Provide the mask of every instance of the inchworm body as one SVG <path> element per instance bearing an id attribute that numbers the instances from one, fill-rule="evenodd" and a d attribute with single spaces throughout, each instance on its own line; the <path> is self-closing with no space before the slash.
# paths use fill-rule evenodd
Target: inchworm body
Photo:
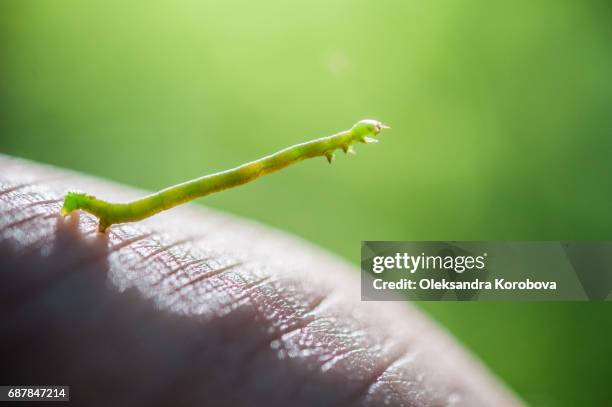
<path id="1" fill-rule="evenodd" d="M 228 170 L 208 175 L 164 189 L 154 194 L 126 203 L 110 203 L 99 199 L 94 196 L 79 192 L 68 192 L 65 197 L 61 214 L 65 216 L 78 209 L 91 213 L 99 219 L 99 231 L 104 233 L 110 225 L 141 220 L 178 205 L 200 197 L 250 182 L 264 175 L 281 169 L 305 159 L 323 156 L 331 163 L 334 157 L 334 153 L 337 149 L 341 149 L 346 153 L 355 153 L 351 145 L 356 142 L 369 143 L 379 142 L 371 137 L 379 134 L 381 129 L 389 128 L 376 120 L 361 120 L 350 129 L 331 136 L 324 137 L 286 148 L 273 154 Z"/>

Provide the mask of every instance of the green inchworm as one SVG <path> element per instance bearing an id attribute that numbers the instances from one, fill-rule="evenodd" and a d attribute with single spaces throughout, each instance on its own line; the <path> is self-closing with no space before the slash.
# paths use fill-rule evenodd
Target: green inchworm
<path id="1" fill-rule="evenodd" d="M 99 219 L 99 231 L 104 232 L 110 225 L 114 224 L 138 221 L 178 205 L 206 195 L 247 183 L 267 174 L 281 169 L 302 160 L 319 156 L 325 156 L 330 164 L 334 157 L 334 153 L 337 149 L 341 149 L 346 153 L 355 153 L 351 145 L 356 142 L 373 143 L 379 141 L 369 136 L 378 135 L 382 129 L 389 128 L 376 120 L 361 120 L 350 129 L 331 136 L 324 137 L 286 148 L 276 153 L 242 165 L 232 169 L 208 175 L 164 189 L 154 194 L 126 203 L 110 203 L 99 199 L 91 195 L 78 192 L 68 192 L 65 197 L 61 215 L 65 216 L 78 209 L 91 213 Z"/>

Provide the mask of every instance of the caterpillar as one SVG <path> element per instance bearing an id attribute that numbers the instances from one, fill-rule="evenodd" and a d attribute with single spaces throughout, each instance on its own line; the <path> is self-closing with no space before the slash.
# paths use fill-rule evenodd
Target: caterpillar
<path id="1" fill-rule="evenodd" d="M 350 129 L 333 135 L 294 145 L 262 158 L 228 170 L 204 176 L 166 188 L 158 192 L 127 203 L 111 203 L 81 192 L 66 192 L 60 215 L 65 216 L 76 210 L 83 210 L 95 216 L 99 221 L 98 231 L 104 233 L 110 225 L 138 221 L 194 199 L 247 183 L 265 175 L 282 169 L 290 165 L 306 159 L 322 156 L 331 164 L 336 150 L 340 149 L 345 153 L 355 154 L 352 144 L 358 142 L 369 144 L 379 142 L 373 137 L 389 127 L 376 120 L 360 120 Z"/>

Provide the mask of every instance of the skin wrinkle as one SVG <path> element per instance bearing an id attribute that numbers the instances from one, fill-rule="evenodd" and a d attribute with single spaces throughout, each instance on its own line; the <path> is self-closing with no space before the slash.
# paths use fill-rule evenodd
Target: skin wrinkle
<path id="1" fill-rule="evenodd" d="M 19 208 L 15 208 L 15 211 L 25 208 L 48 205 L 61 203 L 63 201 L 60 199 L 45 199 L 47 200 L 34 201 L 28 204 L 23 205 Z M 55 209 L 57 208 L 52 208 Z"/>
<path id="2" fill-rule="evenodd" d="M 97 253 L 97 255 L 78 259 L 77 261 L 66 267 L 55 269 L 44 278 L 40 280 L 35 284 L 29 287 L 27 295 L 23 292 L 18 292 L 13 295 L 13 301 L 10 296 L 7 302 L 15 308 L 21 307 L 28 303 L 31 298 L 37 295 L 41 291 L 49 288 L 49 286 L 60 282 L 62 278 L 65 278 L 66 274 L 78 272 L 78 267 L 88 265 L 100 260 L 104 257 L 109 255 L 116 251 L 128 246 L 133 243 L 146 237 L 146 235 L 139 235 L 123 241 L 109 248 L 107 252 L 102 253 Z"/>
<path id="3" fill-rule="evenodd" d="M 30 256 L 35 253 L 39 253 L 45 251 L 45 246 L 50 246 L 55 238 L 54 234 L 44 234 L 34 241 L 30 242 L 27 246 L 11 254 L 14 257 L 7 260 L 7 267 L 14 267 L 16 262 L 18 262 L 22 259 Z M 86 239 L 97 235 L 97 230 L 95 227 L 91 227 L 82 233 L 81 237 Z M 0 234 L 0 245 L 3 243 L 4 237 Z M 57 217 L 49 217 L 48 220 L 52 219 L 57 222 Z M 38 228 L 43 228 L 45 225 L 38 225 Z M 115 228 L 115 233 L 118 231 Z"/>
<path id="4" fill-rule="evenodd" d="M 15 190 L 14 192 L 3 195 L 0 200 L 6 206 L 5 210 L 6 214 L 13 216 L 20 213 L 25 209 L 31 208 L 30 212 L 33 210 L 46 213 L 57 213 L 60 207 L 61 199 L 58 197 L 51 199 L 47 199 L 50 194 L 49 191 L 38 186 L 28 186 L 27 191 L 20 191 L 18 195 Z M 55 208 L 48 207 L 44 204 L 52 204 L 48 206 L 52 206 L 55 202 Z M 0 189 L 0 193 L 4 190 Z"/>
<path id="5" fill-rule="evenodd" d="M 190 245 L 202 239 L 204 235 L 197 236 L 192 234 L 190 237 L 178 240 L 166 245 L 162 245 L 150 252 L 144 255 L 137 252 L 141 257 L 141 260 L 145 265 L 154 262 L 161 264 L 163 268 L 172 270 L 170 273 L 163 273 L 159 275 L 157 282 L 149 285 L 150 289 L 157 286 L 167 280 L 171 275 L 181 271 L 189 267 L 193 267 L 203 263 L 202 259 L 195 259 L 189 252 Z M 181 253 L 187 260 L 181 260 L 175 250 L 182 246 L 186 246 L 186 250 Z M 173 264 L 179 264 L 173 269 Z M 171 258 L 170 262 L 165 256 Z M 153 245 L 160 243 L 151 243 Z"/>
<path id="6" fill-rule="evenodd" d="M 396 403 L 396 400 L 402 399 L 403 393 L 413 394 L 411 406 L 440 405 L 446 405 L 433 398 L 428 404 L 421 399 L 426 392 L 424 389 L 417 392 L 412 391 L 414 387 L 419 385 L 419 378 L 425 376 L 416 376 L 410 379 L 394 372 L 404 366 L 408 366 L 415 362 L 415 358 L 418 354 L 418 351 L 411 350 L 407 350 L 407 352 L 387 367 L 376 380 L 371 383 L 360 399 L 356 399 L 356 405 L 377 405 L 381 403 L 376 398 L 384 400 L 388 402 L 392 405 Z M 399 385 L 402 389 L 394 393 L 393 388 Z M 386 394 L 380 391 L 381 388 L 387 389 Z"/>
<path id="7" fill-rule="evenodd" d="M 297 308 L 294 315 L 286 322 L 284 330 L 282 325 L 274 331 L 272 335 L 266 335 L 264 340 L 252 347 L 241 360 L 241 364 L 244 372 L 241 377 L 241 382 L 248 382 L 250 377 L 256 377 L 258 368 L 257 362 L 262 354 L 266 354 L 275 353 L 271 349 L 271 344 L 279 341 L 288 335 L 299 332 L 310 324 L 317 316 L 313 315 L 313 311 L 321 308 L 322 304 L 330 297 L 326 294 L 305 305 L 303 309 Z M 293 383 L 286 394 L 286 400 L 299 400 L 297 396 L 300 392 L 305 381 Z M 253 295 L 255 291 L 250 291 L 248 295 L 255 305 L 257 302 Z M 261 315 L 265 315 L 265 311 L 261 310 L 261 307 L 256 307 L 257 312 Z M 277 285 L 280 282 L 276 281 Z"/>
<path id="8" fill-rule="evenodd" d="M 364 383 L 364 385 L 353 394 L 348 397 L 344 405 L 360 405 L 359 401 L 365 397 L 371 390 L 374 385 L 378 383 L 383 375 L 397 363 L 406 356 L 409 351 L 410 350 L 406 348 L 402 348 L 395 356 L 390 357 L 383 365 L 373 373 L 371 377 Z"/>
<path id="9" fill-rule="evenodd" d="M 191 249 L 196 242 L 202 240 L 203 236 L 197 237 L 195 236 L 176 245 L 173 245 L 156 257 L 157 257 L 159 262 L 163 263 L 164 267 L 168 270 L 174 270 L 174 266 L 178 264 L 179 266 L 189 264 L 193 259 L 200 260 L 197 256 L 191 253 Z M 160 275 L 164 278 L 168 273 Z"/>
<path id="10" fill-rule="evenodd" d="M 431 361 L 424 360 L 422 349 L 428 343 L 441 351 L 433 357 L 436 359 L 444 357 L 444 351 L 447 346 L 446 341 L 437 336 L 433 335 L 429 331 L 414 338 L 415 342 L 408 348 L 408 352 L 393 365 L 389 367 L 371 387 L 360 405 L 379 405 L 381 400 L 387 400 L 393 405 L 407 394 L 415 401 L 409 405 L 420 406 L 473 405 L 481 401 L 472 397 L 462 386 L 452 379 L 454 372 L 460 375 L 461 371 L 455 372 L 457 365 L 462 366 L 459 362 L 445 371 L 432 370 L 426 363 Z M 440 386 L 445 391 L 439 391 Z M 468 360 L 461 363 L 470 363 Z"/>
<path id="11" fill-rule="evenodd" d="M 3 216 L 4 219 L 14 215 L 18 211 L 22 211 L 24 206 L 36 214 L 47 215 L 43 220 L 51 220 L 56 218 L 55 215 L 61 206 L 58 203 L 57 207 L 42 205 L 21 204 L 19 197 L 26 197 L 26 201 L 31 201 L 33 196 L 41 197 L 50 196 L 56 199 L 60 202 L 59 194 L 54 194 L 44 187 L 37 185 L 23 184 L 22 187 L 29 187 L 24 191 L 20 191 L 20 195 L 11 199 L 5 195 L 0 198 L 0 203 L 9 207 L 5 212 L 11 214 L 8 216 Z M 0 242 L 6 239 L 7 234 L 5 229 L 9 229 L 22 224 L 18 222 L 11 222 L 13 223 L 1 229 L 0 234 Z M 46 176 L 46 179 L 60 180 L 68 177 L 65 174 L 61 175 L 56 174 L 51 176 Z M 39 218 L 35 216 L 21 220 L 25 222 L 35 220 Z M 26 178 L 32 178 L 32 175 L 25 175 Z M 4 173 L 5 176 L 11 173 Z M 27 248 L 34 246 L 35 245 L 31 245 Z M 2 190 L 0 190 L 0 195 Z"/>
<path id="12" fill-rule="evenodd" d="M 178 290 L 176 285 L 171 283 L 176 282 L 181 276 L 173 272 L 168 275 L 164 275 L 155 283 L 149 285 L 149 289 L 154 289 L 164 283 L 170 286 L 163 291 L 165 297 L 168 297 L 173 294 L 175 295 L 174 301 L 166 303 L 165 305 L 168 309 L 172 309 L 176 304 L 189 301 L 185 294 L 189 294 Z M 182 271 L 183 276 L 188 277 L 189 273 L 192 273 L 200 267 L 211 268 L 208 264 L 209 258 L 204 258 L 199 261 L 195 260 L 186 267 L 179 267 L 178 271 Z"/>
<path id="13" fill-rule="evenodd" d="M 189 237 L 179 239 L 175 241 L 165 244 L 152 240 L 149 246 L 158 248 L 150 252 L 143 255 L 138 249 L 136 252 L 140 257 L 140 265 L 145 264 L 156 256 L 155 262 L 160 262 L 170 271 L 165 273 L 160 274 L 158 279 L 154 282 L 148 284 L 151 289 L 159 286 L 169 281 L 170 277 L 180 274 L 187 275 L 189 271 L 203 265 L 208 265 L 207 261 L 215 259 L 209 255 L 200 258 L 194 251 L 194 245 L 209 237 L 209 234 L 199 231 L 190 231 L 186 233 Z M 169 255 L 178 267 L 172 268 L 161 255 Z M 185 250 L 180 253 L 185 259 L 179 259 L 177 254 L 174 249 L 184 246 Z M 217 222 L 212 225 L 212 229 L 216 225 L 221 226 L 224 222 Z"/>
<path id="14" fill-rule="evenodd" d="M 318 296 L 309 296 L 302 298 L 293 298 L 291 293 L 284 291 L 282 287 L 287 283 L 275 275 L 271 275 L 268 284 L 260 286 L 258 290 L 251 290 L 249 294 L 256 317 L 266 322 L 270 325 L 262 345 L 266 346 L 273 341 L 287 332 L 303 326 L 304 321 L 308 320 L 310 310 L 317 307 L 321 300 Z M 242 285 L 238 290 L 238 299 L 242 297 Z"/>
<path id="15" fill-rule="evenodd" d="M 161 267 L 162 270 L 167 269 L 172 271 L 166 273 L 161 273 L 155 283 L 147 283 L 149 290 L 167 281 L 169 277 L 182 270 L 186 271 L 203 264 L 211 258 L 195 258 L 191 253 L 193 244 L 197 243 L 207 236 L 204 234 L 200 233 L 198 234 L 192 234 L 188 237 L 165 243 L 160 242 L 156 239 L 149 239 L 147 244 L 133 250 L 139 256 L 138 263 L 139 267 L 148 266 L 154 264 Z M 180 254 L 185 258 L 181 260 L 175 250 L 185 245 L 185 249 Z M 145 247 L 152 248 L 152 251 L 142 254 L 141 251 Z M 172 263 L 180 265 L 174 269 L 172 267 Z M 166 257 L 167 256 L 173 260 L 169 261 Z"/>
<path id="16" fill-rule="evenodd" d="M 169 272 L 163 275 L 158 279 L 149 285 L 151 288 L 155 288 L 164 283 L 167 283 L 169 278 L 176 276 L 178 273 L 183 272 L 187 273 L 187 270 L 193 267 L 196 267 L 205 263 L 211 259 L 210 257 L 206 257 L 198 259 L 196 258 L 186 261 L 174 268 L 171 268 Z"/>
<path id="17" fill-rule="evenodd" d="M 327 375 L 334 374 L 345 369 L 343 366 L 353 366 L 363 360 L 374 362 L 363 366 L 363 372 L 348 377 L 344 385 L 349 395 L 340 398 L 335 402 L 342 405 L 350 405 L 356 394 L 360 393 L 362 388 L 367 385 L 371 377 L 377 375 L 379 370 L 384 368 L 384 364 L 387 359 L 394 356 L 395 347 L 389 346 L 390 342 L 383 334 L 379 335 L 375 332 L 370 332 L 366 329 L 347 327 L 337 323 L 337 319 L 333 317 L 322 317 L 311 322 L 306 328 L 322 323 L 323 329 L 332 327 L 332 342 L 323 341 L 325 352 L 330 354 L 324 357 L 318 356 L 317 359 L 320 364 L 321 372 Z M 370 343 L 374 345 L 370 348 L 363 344 Z M 379 354 L 377 348 L 384 351 Z M 376 340 L 373 336 L 379 336 Z"/>
<path id="18" fill-rule="evenodd" d="M 120 240 L 118 243 L 110 244 L 106 251 L 98 253 L 94 256 L 89 256 L 80 258 L 75 262 L 65 266 L 57 270 L 57 273 L 61 274 L 75 269 L 79 266 L 90 266 L 94 264 L 98 261 L 104 261 L 108 257 L 121 250 L 127 248 L 131 245 L 148 238 L 153 233 L 148 231 L 140 234 L 132 236 L 128 238 Z M 93 238 L 97 238 L 109 240 L 110 236 L 105 238 L 104 235 L 97 235 Z"/>
<path id="19" fill-rule="evenodd" d="M 22 182 L 13 184 L 11 187 L 5 188 L 0 184 L 0 198 L 9 193 L 18 191 L 24 188 L 30 187 L 37 184 L 45 184 L 47 185 L 55 181 L 60 181 L 65 179 L 70 176 L 67 174 L 57 174 L 47 177 L 42 177 L 40 176 L 36 177 L 35 181 Z M 12 182 L 9 178 L 4 180 L 0 180 L 0 183 L 11 183 Z M 6 172 L 12 168 L 5 168 Z M 16 162 L 20 162 L 17 159 Z"/>
<path id="20" fill-rule="evenodd" d="M 22 212 L 25 209 L 34 209 L 48 205 L 50 206 L 49 210 L 52 213 L 56 213 L 61 207 L 62 199 L 59 198 L 55 199 L 44 199 L 44 196 L 38 193 L 33 193 L 29 196 L 23 196 L 23 198 L 28 200 L 28 203 L 24 203 L 11 208 L 6 211 L 8 216 L 13 216 L 18 213 Z M 43 197 L 43 199 L 39 198 Z"/>
<path id="21" fill-rule="evenodd" d="M 19 262 L 33 254 L 45 252 L 45 247 L 51 245 L 54 238 L 54 235 L 36 233 L 32 230 L 20 231 L 21 236 L 26 235 L 30 238 L 27 243 L 25 243 L 15 238 L 15 233 L 11 233 L 10 229 L 7 233 L 0 234 L 0 245 L 5 245 L 0 247 L 10 252 L 11 257 L 6 259 L 6 267 L 13 267 Z M 52 219 L 48 219 L 45 221 L 56 221 Z M 44 227 L 44 225 L 40 225 L 39 226 Z M 87 237 L 85 234 L 83 237 Z"/>
<path id="22" fill-rule="evenodd" d="M 40 230 L 33 230 L 25 223 L 20 229 L 10 228 L 4 231 L 0 235 L 0 245 L 5 245 L 5 249 L 12 245 L 11 258 L 7 258 L 8 264 L 12 264 L 11 261 L 19 261 L 33 253 L 42 253 L 46 247 L 50 246 L 52 242 L 52 238 L 42 232 L 43 228 L 52 228 L 56 222 L 56 218 L 50 217 L 40 217 L 36 218 L 36 223 Z M 29 229 L 24 229 L 27 225 Z"/>
<path id="23" fill-rule="evenodd" d="M 0 232 L 0 269 L 5 277 L 23 283 L 24 271 L 37 270 L 30 278 L 40 287 L 47 286 L 15 314 L 0 312 L 7 329 L 0 337 L 7 344 L 5 358 L 12 375 L 19 378 L 38 373 L 39 377 L 64 377 L 80 390 L 74 397 L 92 394 L 104 401 L 87 400 L 87 405 L 256 405 L 383 405 L 384 396 L 392 396 L 393 405 L 441 405 L 458 393 L 463 401 L 455 405 L 478 406 L 510 406 L 521 405 L 435 327 L 407 304 L 360 303 L 358 274 L 332 256 L 278 232 L 209 211 L 179 208 L 169 216 L 158 215 L 137 228 L 111 228 L 106 243 L 91 233 L 96 223 L 86 215 L 52 222 L 35 219 L 20 226 L 19 234 L 35 236 L 36 248 L 20 246 L 14 230 Z M 119 196 L 138 194 L 114 189 L 94 178 L 69 176 L 48 191 L 40 190 L 42 200 L 51 199 L 73 184 L 91 184 L 91 188 Z M 11 171 L 0 171 L 0 183 L 6 178 L 31 178 L 59 171 L 11 159 Z M 46 274 L 49 263 L 60 259 L 61 271 L 70 264 L 74 271 L 48 286 L 35 279 Z M 145 242 L 160 253 L 144 261 L 138 243 L 129 241 L 144 232 L 150 233 Z M 206 227 L 208 237 L 204 241 L 188 242 L 179 251 L 169 250 L 179 241 Z M 250 262 L 211 276 L 205 272 L 194 278 L 209 263 L 218 270 L 238 259 Z M 167 286 L 187 278 L 193 288 L 177 297 Z M 96 384 L 103 380 L 106 390 L 123 388 L 122 397 L 111 400 Z M 408 365 L 402 356 L 393 357 L 403 350 L 420 356 Z M 325 373 L 320 369 L 330 356 L 338 358 Z M 20 354 L 22 367 L 12 364 L 11 354 Z M 12 206 L 0 199 L 0 215 Z M 45 376 L 46 369 L 60 366 L 64 369 Z M 15 262 L 12 254 L 30 252 Z M 316 361 L 317 346 L 326 359 Z M 270 347 L 276 339 L 282 344 L 278 350 Z M 32 203 L 34 210 L 48 211 L 45 207 Z M 42 255 L 43 247 L 50 247 L 50 255 Z M 284 350 L 286 357 L 279 359 L 279 350 Z M 129 243 L 116 251 L 117 244 Z M 289 358 L 288 350 L 298 352 Z M 126 393 L 125 381 L 131 382 Z M 416 379 L 425 372 L 421 382 Z"/>
<path id="24" fill-rule="evenodd" d="M 10 187 L 6 188 L 2 184 L 2 188 L 0 191 L 0 197 L 1 197 L 12 192 L 18 191 L 20 189 L 25 188 L 31 186 L 31 184 L 29 183 L 24 183 L 20 184 L 17 184 Z"/>
<path id="25" fill-rule="evenodd" d="M 175 288 L 171 294 L 175 294 L 179 293 L 188 287 L 193 287 L 198 283 L 210 278 L 217 276 L 225 272 L 232 270 L 241 265 L 241 263 L 236 263 L 216 269 L 214 269 L 208 272 L 202 274 L 198 276 Z"/>
<path id="26" fill-rule="evenodd" d="M 293 323 L 287 325 L 286 329 L 277 329 L 272 331 L 271 335 L 265 336 L 264 339 L 257 343 L 246 353 L 242 359 L 242 364 L 245 366 L 251 366 L 255 358 L 262 352 L 269 351 L 273 342 L 292 332 L 298 331 L 304 328 L 314 318 L 313 313 L 314 312 L 321 307 L 324 302 L 329 299 L 329 295 L 323 295 L 313 301 L 310 305 L 310 310 L 304 313 L 302 317 L 295 319 Z M 249 371 L 245 368 L 245 372 Z"/>
<path id="27" fill-rule="evenodd" d="M 37 219 L 38 218 L 47 219 L 51 219 L 56 218 L 55 214 L 36 213 L 26 217 L 10 223 L 0 228 L 0 233 L 4 233 L 6 230 L 20 226 Z"/>
<path id="28" fill-rule="evenodd" d="M 231 292 L 232 286 L 228 281 L 223 278 L 224 274 L 233 272 L 235 267 L 221 267 L 215 275 L 209 275 L 207 270 L 201 274 L 199 279 L 195 282 L 187 276 L 188 281 L 177 287 L 155 294 L 155 298 L 160 307 L 164 309 L 180 310 L 182 313 L 190 315 L 192 314 L 197 315 L 205 319 L 217 318 L 231 313 L 233 307 L 237 305 L 234 301 L 235 298 Z M 224 294 L 218 298 L 211 294 L 215 290 L 219 290 Z M 205 301 L 214 300 L 209 304 Z"/>
<path id="29" fill-rule="evenodd" d="M 240 357 L 239 365 L 243 367 L 239 370 L 238 383 L 243 383 L 249 380 L 249 365 L 252 359 L 252 356 L 257 354 L 256 350 L 258 350 L 259 346 L 257 346 L 247 353 L 245 357 Z M 250 298 L 253 304 L 258 303 L 253 298 L 253 293 L 259 290 L 256 289 L 246 290 L 246 293 L 234 299 L 238 303 L 240 303 L 242 298 L 246 297 Z M 261 286 L 262 281 L 256 281 L 252 283 L 247 283 L 243 285 L 243 289 L 250 287 L 254 285 Z M 269 276 L 264 279 L 269 281 L 273 276 Z M 266 348 L 270 338 L 269 337 L 267 342 L 265 340 Z M 257 373 L 256 373 L 250 377 L 257 377 Z M 318 302 L 314 306 L 314 307 L 318 307 Z M 251 402 L 248 403 L 251 405 Z"/>
<path id="30" fill-rule="evenodd" d="M 171 263 L 165 258 L 168 256 L 178 261 L 175 253 L 173 253 L 172 248 L 176 249 L 180 245 L 169 243 L 162 243 L 161 241 L 151 240 L 146 245 L 139 248 L 134 247 L 133 250 L 137 255 L 138 259 L 130 258 L 123 263 L 131 264 L 136 273 L 145 273 L 144 269 L 146 269 L 146 274 L 136 282 L 145 290 L 152 293 L 158 292 L 157 296 L 161 295 L 170 298 L 168 289 L 165 287 L 160 288 L 161 291 L 152 290 L 161 284 L 170 281 L 167 270 L 171 270 Z M 191 267 L 186 267 L 183 274 L 188 277 L 188 272 L 191 271 L 201 270 L 204 265 L 206 269 L 210 269 L 208 262 L 194 257 L 190 248 L 184 252 L 184 257 L 183 261 L 188 262 L 192 259 L 201 261 L 192 262 Z M 148 282 L 151 278 L 148 276 L 155 273 L 157 279 L 157 283 L 152 284 Z M 152 252 L 140 253 L 145 246 L 147 249 L 154 248 Z M 159 250 L 160 247 L 165 247 L 169 250 Z M 173 303 L 168 304 L 166 301 L 166 306 L 171 307 Z M 175 297 L 180 301 L 181 295 Z M 183 244 L 187 241 L 183 239 Z M 140 285 L 140 280 L 144 283 Z M 153 257 L 150 253 L 154 253 Z M 158 249 L 155 249 L 156 245 Z"/>
<path id="31" fill-rule="evenodd" d="M 183 238 L 170 243 L 169 244 L 160 246 L 155 249 L 146 255 L 141 258 L 146 261 L 146 260 L 151 259 L 157 256 L 158 254 L 166 252 L 166 253 L 170 253 L 173 248 L 192 242 L 203 237 L 189 236 L 190 237 Z"/>

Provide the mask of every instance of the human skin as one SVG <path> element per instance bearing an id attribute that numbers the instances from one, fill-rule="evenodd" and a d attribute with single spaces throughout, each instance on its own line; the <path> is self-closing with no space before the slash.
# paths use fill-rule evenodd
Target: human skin
<path id="1" fill-rule="evenodd" d="M 0 324 L 1 384 L 70 385 L 72 404 L 94 406 L 146 405 L 151 406 L 278 406 L 516 406 L 522 404 L 454 340 L 410 304 L 399 302 L 360 302 L 359 274 L 348 264 L 323 251 L 282 232 L 189 204 L 138 223 L 112 226 L 105 234 L 97 233 L 97 222 L 91 215 L 77 211 L 64 219 L 58 215 L 66 189 L 87 190 L 120 200 L 137 198 L 142 192 L 70 172 L 0 155 Z"/>

